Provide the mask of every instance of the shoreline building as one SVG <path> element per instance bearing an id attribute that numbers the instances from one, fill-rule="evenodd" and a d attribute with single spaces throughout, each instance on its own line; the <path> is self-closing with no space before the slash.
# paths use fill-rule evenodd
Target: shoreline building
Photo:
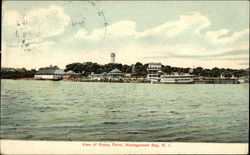
<path id="1" fill-rule="evenodd" d="M 76 73 L 72 71 L 64 72 L 64 70 L 60 69 L 56 66 L 54 66 L 50 65 L 49 67 L 41 68 L 35 73 L 34 78 L 37 80 L 60 80 L 64 78 L 74 77 L 75 76 L 79 76 L 80 74 L 81 73 Z"/>
<path id="2" fill-rule="evenodd" d="M 104 72 L 100 74 L 96 74 L 92 72 L 89 76 L 89 78 L 93 81 L 107 81 L 111 80 L 118 81 L 124 78 L 125 74 L 126 73 L 122 73 L 119 69 L 116 68 L 112 70 L 108 73 Z"/>
<path id="3" fill-rule="evenodd" d="M 54 66 L 50 65 L 49 67 L 41 68 L 38 70 L 39 71 L 35 73 L 34 78 L 37 80 L 59 80 L 63 79 L 63 75 L 66 73 L 64 71 L 60 69 L 56 66 Z"/>
<path id="4" fill-rule="evenodd" d="M 148 63 L 148 67 L 147 70 L 148 74 L 147 75 L 147 79 L 151 80 L 151 83 L 167 83 L 178 84 L 176 83 L 183 84 L 187 84 L 192 83 L 194 82 L 193 77 L 193 75 L 185 74 L 186 75 L 181 75 L 176 72 L 174 72 L 170 75 L 163 75 L 165 74 L 161 71 L 162 65 L 161 63 L 157 63 L 151 62 L 153 63 Z"/>
<path id="5" fill-rule="evenodd" d="M 100 74 L 96 74 L 93 72 L 88 76 L 90 77 L 92 81 L 98 81 L 107 80 L 108 74 L 105 72 L 104 72 Z"/>
<path id="6" fill-rule="evenodd" d="M 152 63 L 148 63 L 147 74 L 147 79 L 156 79 L 160 78 L 160 76 L 162 73 L 161 69 L 162 65 L 163 64 L 159 63 L 151 62 Z"/>
<path id="7" fill-rule="evenodd" d="M 114 65 L 115 61 L 115 55 L 116 57 L 115 53 L 111 53 L 110 57 L 111 55 L 111 63 L 113 63 Z"/>
<path id="8" fill-rule="evenodd" d="M 120 71 L 120 70 L 116 68 L 112 70 L 108 73 L 108 77 L 112 79 L 118 79 L 123 78 L 125 74 Z"/>
<path id="9" fill-rule="evenodd" d="M 65 74 L 64 72 L 63 78 L 77 77 L 81 76 L 83 74 L 79 73 L 75 73 L 74 71 L 71 70 L 67 71 Z"/>

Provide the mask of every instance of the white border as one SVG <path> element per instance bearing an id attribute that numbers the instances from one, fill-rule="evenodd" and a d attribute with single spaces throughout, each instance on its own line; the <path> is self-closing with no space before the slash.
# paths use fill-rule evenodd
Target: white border
<path id="1" fill-rule="evenodd" d="M 1 150 L 0 154 L 61 154 L 248 154 L 248 143 L 192 143 L 162 142 L 82 142 L 48 141 L 32 141 L 10 140 L 0 140 L 1 144 Z M 115 146 L 114 146 L 114 144 L 120 144 L 124 146 Z M 88 144 L 88 146 L 84 146 L 84 144 Z M 131 146 L 126 146 L 127 143 Z M 158 145 L 160 147 L 154 147 Z M 104 146 L 99 146 L 101 144 Z"/>

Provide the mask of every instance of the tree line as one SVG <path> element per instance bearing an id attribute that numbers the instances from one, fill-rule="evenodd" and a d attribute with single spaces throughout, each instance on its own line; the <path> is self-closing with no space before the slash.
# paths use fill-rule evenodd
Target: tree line
<path id="1" fill-rule="evenodd" d="M 71 70 L 77 73 L 81 73 L 83 76 L 87 76 L 91 74 L 93 72 L 97 74 L 99 74 L 105 72 L 107 73 L 116 68 L 120 70 L 124 73 L 131 73 L 133 77 L 134 76 L 139 77 L 146 77 L 148 64 L 143 64 L 139 62 L 136 63 L 131 65 L 116 63 L 111 63 L 102 65 L 97 63 L 89 62 L 86 62 L 82 63 L 73 63 L 66 65 L 66 69 L 65 70 L 66 72 Z M 214 67 L 216 68 L 208 69 L 200 67 L 195 67 L 197 68 L 192 68 L 192 74 L 196 76 L 213 77 L 220 77 L 221 75 L 225 77 L 249 77 L 249 68 L 245 69 L 238 69 L 220 68 Z M 27 78 L 30 77 L 34 77 L 34 75 L 38 71 L 34 69 L 28 70 L 24 68 L 20 68 L 22 69 L 16 69 L 13 71 L 5 71 L 1 68 L 1 78 L 4 79 Z M 162 65 L 161 71 L 167 74 L 173 74 L 171 73 L 176 72 L 180 74 L 190 73 L 190 68 L 177 67 L 173 67 L 168 65 Z"/>
<path id="2" fill-rule="evenodd" d="M 1 69 L 1 79 L 10 79 L 25 78 L 34 77 L 34 76 L 37 71 L 34 69 L 28 70 L 24 68 L 20 68 L 22 69 L 13 69 L 12 71 L 8 70 Z"/>
<path id="3" fill-rule="evenodd" d="M 93 72 L 97 74 L 104 73 L 102 72 L 107 72 L 107 73 L 116 68 L 120 70 L 124 73 L 132 73 L 132 75 L 137 76 L 141 76 L 145 77 L 147 74 L 147 70 L 148 64 L 143 64 L 139 62 L 136 63 L 131 65 L 116 63 L 111 63 L 102 65 L 97 63 L 89 62 L 86 62 L 82 63 L 74 63 L 66 65 L 66 67 L 65 71 L 73 70 L 74 72 L 83 74 L 83 76 L 87 76 Z M 162 72 L 163 72 L 167 74 L 171 74 L 174 72 L 176 72 L 180 74 L 190 73 L 190 70 L 192 70 L 191 74 L 195 75 L 195 76 L 216 77 L 220 77 L 221 75 L 225 77 L 236 77 L 249 76 L 249 68 L 247 69 L 239 69 L 219 68 L 215 67 L 211 69 L 208 69 L 200 67 L 192 68 L 174 67 L 167 65 L 162 65 Z"/>

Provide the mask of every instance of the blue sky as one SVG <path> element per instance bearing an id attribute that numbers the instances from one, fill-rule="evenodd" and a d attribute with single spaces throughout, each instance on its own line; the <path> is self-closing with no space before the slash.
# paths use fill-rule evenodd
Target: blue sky
<path id="1" fill-rule="evenodd" d="M 116 52 L 116 62 L 126 64 L 132 64 L 138 62 L 146 63 L 149 62 L 160 62 L 166 65 L 185 67 L 201 66 L 205 68 L 221 67 L 226 68 L 247 68 L 249 61 L 249 1 L 243 1 L 236 2 L 230 1 L 209 1 L 205 2 L 187 1 L 171 1 L 167 2 L 161 1 L 120 1 L 116 2 L 112 1 L 58 1 L 54 2 L 48 1 L 43 2 L 31 1 L 5 1 L 3 4 L 3 13 L 2 66 L 9 67 L 15 67 L 38 68 L 50 65 L 57 65 L 61 68 L 65 68 L 65 65 L 74 62 L 83 62 L 90 61 L 105 64 L 110 62 L 110 52 Z"/>

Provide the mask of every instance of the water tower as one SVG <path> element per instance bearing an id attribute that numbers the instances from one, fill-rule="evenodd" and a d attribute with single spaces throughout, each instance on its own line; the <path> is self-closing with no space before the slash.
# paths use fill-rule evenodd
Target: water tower
<path id="1" fill-rule="evenodd" d="M 111 53 L 111 63 L 115 63 L 115 53 Z"/>

